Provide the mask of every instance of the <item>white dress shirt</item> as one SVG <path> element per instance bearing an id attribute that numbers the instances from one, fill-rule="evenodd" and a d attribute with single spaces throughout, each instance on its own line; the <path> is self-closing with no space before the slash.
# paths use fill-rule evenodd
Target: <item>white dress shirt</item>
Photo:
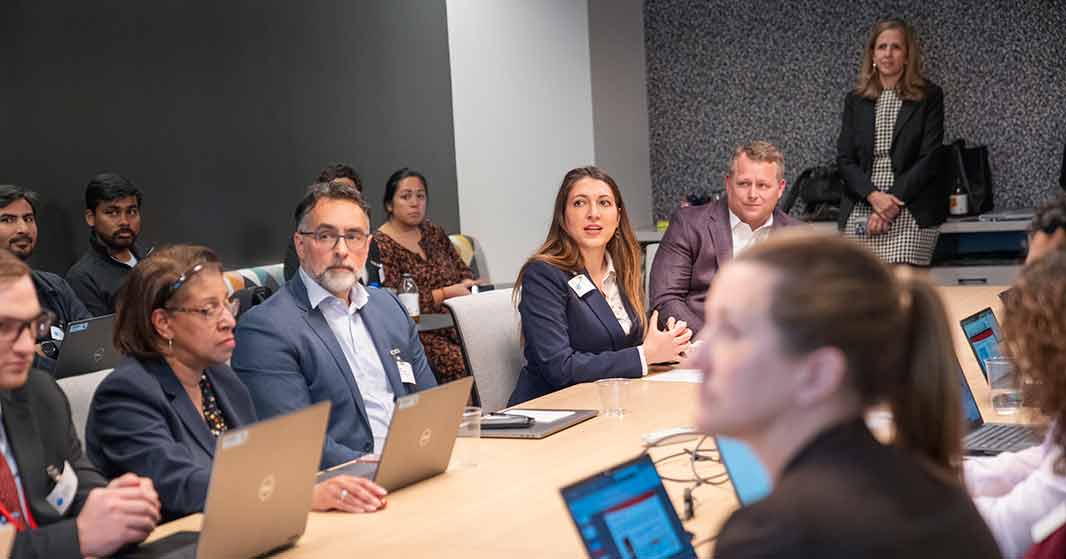
<path id="1" fill-rule="evenodd" d="M 606 255 L 606 273 L 603 280 L 603 294 L 613 314 L 618 321 L 625 334 L 629 335 L 633 325 L 623 302 L 618 284 L 617 275 L 611 256 L 608 252 Z M 648 366 L 644 351 L 643 344 L 638 349 L 642 367 L 642 374 L 646 375 L 648 371 Z"/>
<path id="2" fill-rule="evenodd" d="M 736 257 L 755 244 L 765 239 L 770 232 L 773 221 L 773 215 L 771 214 L 765 223 L 754 230 L 737 216 L 729 209 L 729 218 L 732 236 L 733 251 L 732 255 Z"/>
<path id="3" fill-rule="evenodd" d="M 1005 453 L 992 457 L 968 458 L 963 463 L 964 478 L 977 508 L 990 528 L 1004 557 L 1022 557 L 1033 544 L 1032 527 L 1066 500 L 1066 477 L 1054 473 L 1054 465 L 1063 452 L 1051 439 L 1050 434 L 1055 430 L 1053 425 L 1042 445 L 1011 453 Z"/>
<path id="4" fill-rule="evenodd" d="M 317 308 L 321 311 L 343 352 L 362 396 L 374 439 L 374 454 L 380 454 L 387 435 L 395 404 L 393 391 L 380 358 L 369 332 L 358 311 L 367 304 L 369 297 L 365 287 L 356 282 L 350 292 L 351 303 L 346 305 L 344 301 L 329 293 L 305 272 L 301 267 L 299 271 L 302 280 L 307 288 L 308 299 L 312 308 Z"/>

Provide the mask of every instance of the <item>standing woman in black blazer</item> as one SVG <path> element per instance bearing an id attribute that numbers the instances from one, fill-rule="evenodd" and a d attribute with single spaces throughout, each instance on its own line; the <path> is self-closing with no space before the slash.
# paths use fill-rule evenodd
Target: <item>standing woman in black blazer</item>
<path id="1" fill-rule="evenodd" d="M 640 250 L 617 185 L 613 178 L 597 167 L 582 167 L 567 173 L 557 194 L 552 222 L 545 242 L 520 270 L 516 281 L 526 362 L 510 399 L 512 405 L 579 383 L 614 377 L 638 378 L 647 373 L 648 363 L 676 360 L 688 348 L 691 332 L 682 321 L 669 319 L 665 330 L 657 329 L 657 312 L 648 320 L 645 314 L 640 267 Z"/>
<path id="2" fill-rule="evenodd" d="M 753 247 L 719 272 L 707 298 L 705 325 L 694 365 L 705 371 L 698 420 L 703 431 L 734 437 L 749 444 L 774 481 L 768 497 L 735 511 L 720 530 L 714 557 L 819 558 L 918 558 L 965 557 L 973 559 L 1000 557 L 996 543 L 963 486 L 959 475 L 961 418 L 957 363 L 946 315 L 935 288 L 905 266 L 895 274 L 868 251 L 848 239 L 808 234 L 779 236 Z M 863 420 L 867 408 L 887 403 L 895 420 L 894 440 L 885 445 L 874 438 Z"/>
<path id="3" fill-rule="evenodd" d="M 893 19 L 877 23 L 872 29 L 863 54 L 856 89 L 846 95 L 838 144 L 838 165 L 846 186 L 842 202 L 839 225 L 844 234 L 866 245 L 886 262 L 928 266 L 938 237 L 938 226 L 947 218 L 948 192 L 932 183 L 936 173 L 933 153 L 943 142 L 944 126 L 943 91 L 923 76 L 921 50 L 914 30 L 902 20 Z"/>

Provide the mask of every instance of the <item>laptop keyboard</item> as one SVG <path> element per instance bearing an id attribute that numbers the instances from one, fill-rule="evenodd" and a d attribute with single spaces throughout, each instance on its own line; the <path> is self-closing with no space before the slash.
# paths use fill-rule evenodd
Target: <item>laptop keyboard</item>
<path id="1" fill-rule="evenodd" d="M 986 424 L 983 428 L 967 437 L 966 446 L 972 448 L 980 448 L 1001 449 L 1007 451 L 1029 446 L 1036 438 L 1031 429 L 1025 426 L 1008 424 Z"/>

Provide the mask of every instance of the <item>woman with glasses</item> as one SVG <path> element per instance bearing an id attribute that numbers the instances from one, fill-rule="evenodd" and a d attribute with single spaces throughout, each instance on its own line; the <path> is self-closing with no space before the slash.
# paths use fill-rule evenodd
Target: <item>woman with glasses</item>
<path id="1" fill-rule="evenodd" d="M 406 168 L 394 172 L 387 181 L 383 205 L 389 220 L 377 230 L 375 237 L 380 248 L 381 260 L 384 272 L 383 285 L 395 289 L 400 289 L 404 274 L 411 274 L 418 288 L 420 313 L 444 313 L 443 300 L 470 294 L 471 286 L 475 284 L 472 271 L 459 256 L 443 228 L 430 222 L 426 217 L 428 188 L 425 178 L 419 172 Z M 446 383 L 467 375 L 459 343 L 458 332 L 452 327 L 420 332 L 420 339 L 439 383 Z"/>
<path id="2" fill-rule="evenodd" d="M 228 296 L 219 259 L 212 250 L 202 246 L 178 245 L 158 250 L 132 270 L 118 299 L 114 344 L 126 357 L 98 387 L 93 399 L 86 429 L 86 445 L 90 458 L 107 476 L 131 471 L 152 479 L 160 496 L 165 521 L 201 511 L 205 504 L 216 439 L 228 430 L 254 423 L 257 417 L 249 392 L 226 363 L 233 352 L 236 305 Z M 385 490 L 366 480 L 343 476 L 316 485 L 312 506 L 314 510 L 372 511 L 379 507 Z"/>

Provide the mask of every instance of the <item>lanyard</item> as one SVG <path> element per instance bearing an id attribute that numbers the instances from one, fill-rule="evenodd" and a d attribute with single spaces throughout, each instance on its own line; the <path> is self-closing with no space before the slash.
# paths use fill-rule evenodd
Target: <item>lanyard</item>
<path id="1" fill-rule="evenodd" d="M 0 513 L 8 523 L 15 527 L 20 532 L 25 530 L 28 524 L 29 529 L 37 529 L 37 525 L 29 510 L 28 506 L 25 506 L 25 522 L 18 522 L 15 518 L 12 513 L 11 514 L 1 502 L 0 505 Z"/>

